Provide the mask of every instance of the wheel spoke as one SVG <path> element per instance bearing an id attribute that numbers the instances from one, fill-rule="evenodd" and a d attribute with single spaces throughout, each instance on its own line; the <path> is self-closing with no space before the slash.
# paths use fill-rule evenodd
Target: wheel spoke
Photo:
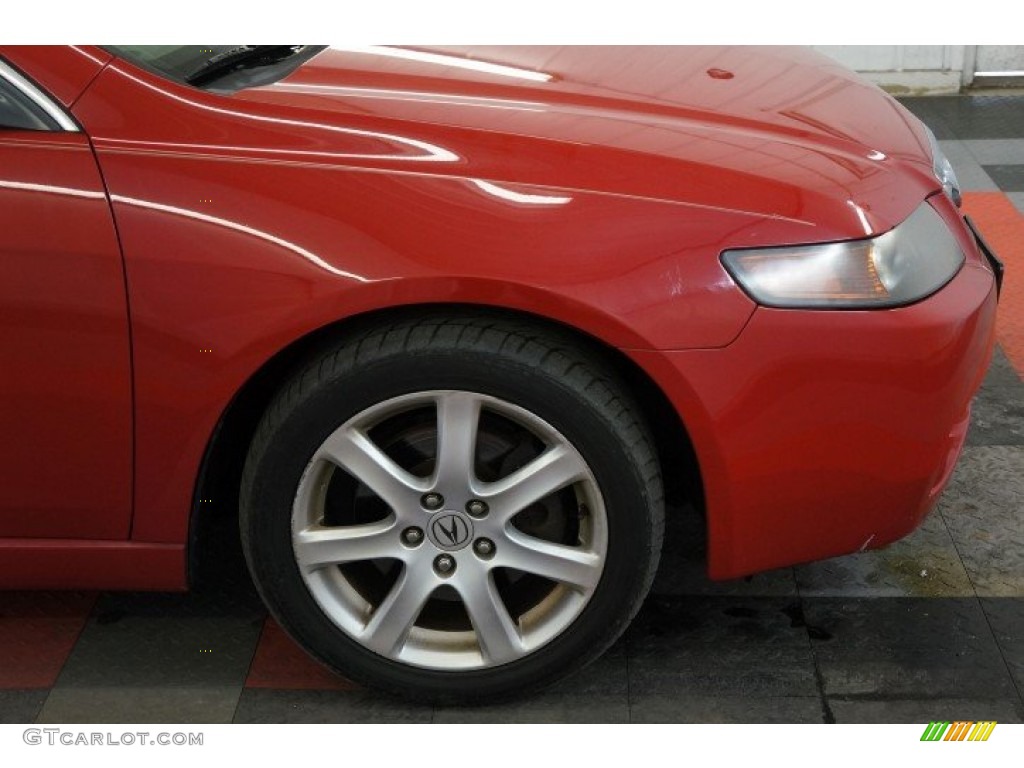
<path id="1" fill-rule="evenodd" d="M 299 565 L 309 570 L 327 566 L 380 558 L 400 558 L 404 551 L 399 542 L 393 518 L 388 520 L 363 525 L 334 527 L 315 527 L 296 533 L 293 540 L 296 557 Z"/>
<path id="2" fill-rule="evenodd" d="M 314 458 L 325 459 L 344 469 L 368 487 L 397 513 L 416 505 L 416 498 L 426 490 L 427 483 L 403 469 L 389 457 L 362 432 L 354 428 L 339 431 L 330 437 L 321 447 Z"/>
<path id="3" fill-rule="evenodd" d="M 360 646 L 399 665 L 448 671 L 482 669 L 517 662 L 565 632 L 599 589 L 610 534 L 601 491 L 586 460 L 571 441 L 538 414 L 485 393 L 445 389 L 417 391 L 378 402 L 351 417 L 326 438 L 311 459 L 296 490 L 292 506 L 291 531 L 295 565 L 312 598 L 337 627 Z M 439 522 L 451 528 L 446 515 L 458 516 L 474 533 L 459 550 L 435 539 Z M 458 604 L 432 610 L 443 594 L 461 602 L 469 623 L 448 621 L 461 613 Z M 540 538 L 547 529 L 579 531 L 579 545 L 557 537 Z M 479 442 L 488 478 L 505 475 L 492 483 L 475 475 Z M 360 488 L 331 486 L 346 471 Z M 506 583 L 495 576 L 498 568 L 519 573 Z M 400 448 L 416 465 L 391 458 Z M 431 431 L 437 430 L 432 460 L 430 454 Z M 371 568 L 376 561 L 390 561 L 391 567 Z"/>
<path id="4" fill-rule="evenodd" d="M 506 540 L 497 547 L 500 556 L 495 565 L 513 568 L 536 575 L 586 591 L 592 590 L 598 583 L 602 570 L 602 559 L 597 554 L 581 549 L 547 541 L 515 531 L 508 531 Z"/>
<path id="5" fill-rule="evenodd" d="M 459 584 L 458 589 L 463 600 L 470 619 L 476 632 L 483 656 L 487 663 L 496 664 L 507 662 L 521 656 L 524 650 L 523 643 L 517 627 L 502 601 L 492 580 L 489 575 L 484 575 L 479 578 L 465 580 Z"/>
<path id="6" fill-rule="evenodd" d="M 437 582 L 429 568 L 417 568 L 407 565 L 404 569 L 388 595 L 377 608 L 363 631 L 361 639 L 371 649 L 385 656 L 393 657 L 398 655 L 405 643 L 409 633 L 428 599 L 437 586 Z"/>
<path id="7" fill-rule="evenodd" d="M 474 475 L 475 453 L 480 410 L 480 399 L 470 392 L 445 392 L 437 398 L 437 460 L 435 472 L 436 487 L 441 488 L 443 493 L 464 493 L 470 486 L 470 482 Z"/>
<path id="8" fill-rule="evenodd" d="M 549 495 L 585 477 L 588 470 L 578 452 L 565 445 L 555 445 L 526 465 L 501 480 L 483 487 L 479 496 L 490 504 L 493 510 L 506 520 Z"/>

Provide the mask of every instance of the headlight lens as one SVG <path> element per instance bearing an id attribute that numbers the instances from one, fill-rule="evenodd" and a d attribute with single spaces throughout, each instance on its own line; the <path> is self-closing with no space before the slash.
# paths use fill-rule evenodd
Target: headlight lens
<path id="1" fill-rule="evenodd" d="M 952 165 L 940 148 L 933 132 L 925 126 L 930 143 L 933 162 L 933 172 L 942 185 L 944 191 L 956 206 L 960 208 L 962 199 L 959 183 Z"/>
<path id="2" fill-rule="evenodd" d="M 728 251 L 722 254 L 723 263 L 731 275 L 756 302 L 767 306 L 789 308 L 843 308 L 856 309 L 897 306 L 914 302 L 937 291 L 957 273 L 965 257 L 948 227 L 931 205 L 925 202 L 904 222 L 889 232 L 871 239 L 819 245 Z"/>

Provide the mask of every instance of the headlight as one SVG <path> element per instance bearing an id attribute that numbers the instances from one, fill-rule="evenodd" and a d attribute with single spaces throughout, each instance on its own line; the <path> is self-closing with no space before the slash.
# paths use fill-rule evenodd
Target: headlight
<path id="1" fill-rule="evenodd" d="M 930 204 L 924 201 L 906 221 L 883 235 L 871 239 L 818 245 L 727 251 L 721 255 L 724 265 L 734 279 L 756 302 L 767 306 L 789 308 L 839 308 L 859 309 L 905 305 L 932 294 L 952 279 L 964 261 L 964 255 L 946 224 Z"/>
<path id="2" fill-rule="evenodd" d="M 944 191 L 957 207 L 961 207 L 961 190 L 955 172 L 950 162 L 940 148 L 933 132 L 925 126 L 930 143 L 933 162 L 933 172 L 942 185 Z"/>

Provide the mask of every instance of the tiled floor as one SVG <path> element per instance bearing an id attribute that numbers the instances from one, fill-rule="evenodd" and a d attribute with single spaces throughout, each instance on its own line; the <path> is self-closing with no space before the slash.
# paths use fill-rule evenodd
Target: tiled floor
<path id="1" fill-rule="evenodd" d="M 907 104 L 932 126 L 956 168 L 966 191 L 965 205 L 1009 267 L 999 313 L 999 348 L 975 405 L 967 447 L 938 509 L 917 533 L 890 548 L 716 585 L 702 576 L 699 527 L 685 509 L 671 515 L 666 551 L 652 595 L 624 639 L 585 672 L 540 695 L 510 704 L 470 709 L 424 707 L 385 699 L 334 677 L 306 658 L 265 614 L 237 557 L 222 557 L 211 586 L 188 595 L 0 593 L 0 722 L 363 722 L 574 721 L 597 722 L 921 722 L 958 719 L 1024 722 L 1024 312 L 1024 136 L 1024 96 L 994 95 L 907 100 Z"/>

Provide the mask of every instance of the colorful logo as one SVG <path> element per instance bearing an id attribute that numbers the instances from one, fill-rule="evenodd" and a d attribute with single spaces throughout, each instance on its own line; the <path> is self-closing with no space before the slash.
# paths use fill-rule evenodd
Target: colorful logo
<path id="1" fill-rule="evenodd" d="M 987 741 L 996 725 L 996 721 L 981 721 L 977 722 L 965 721 L 945 722 L 930 722 L 921 737 L 920 741 Z"/>

